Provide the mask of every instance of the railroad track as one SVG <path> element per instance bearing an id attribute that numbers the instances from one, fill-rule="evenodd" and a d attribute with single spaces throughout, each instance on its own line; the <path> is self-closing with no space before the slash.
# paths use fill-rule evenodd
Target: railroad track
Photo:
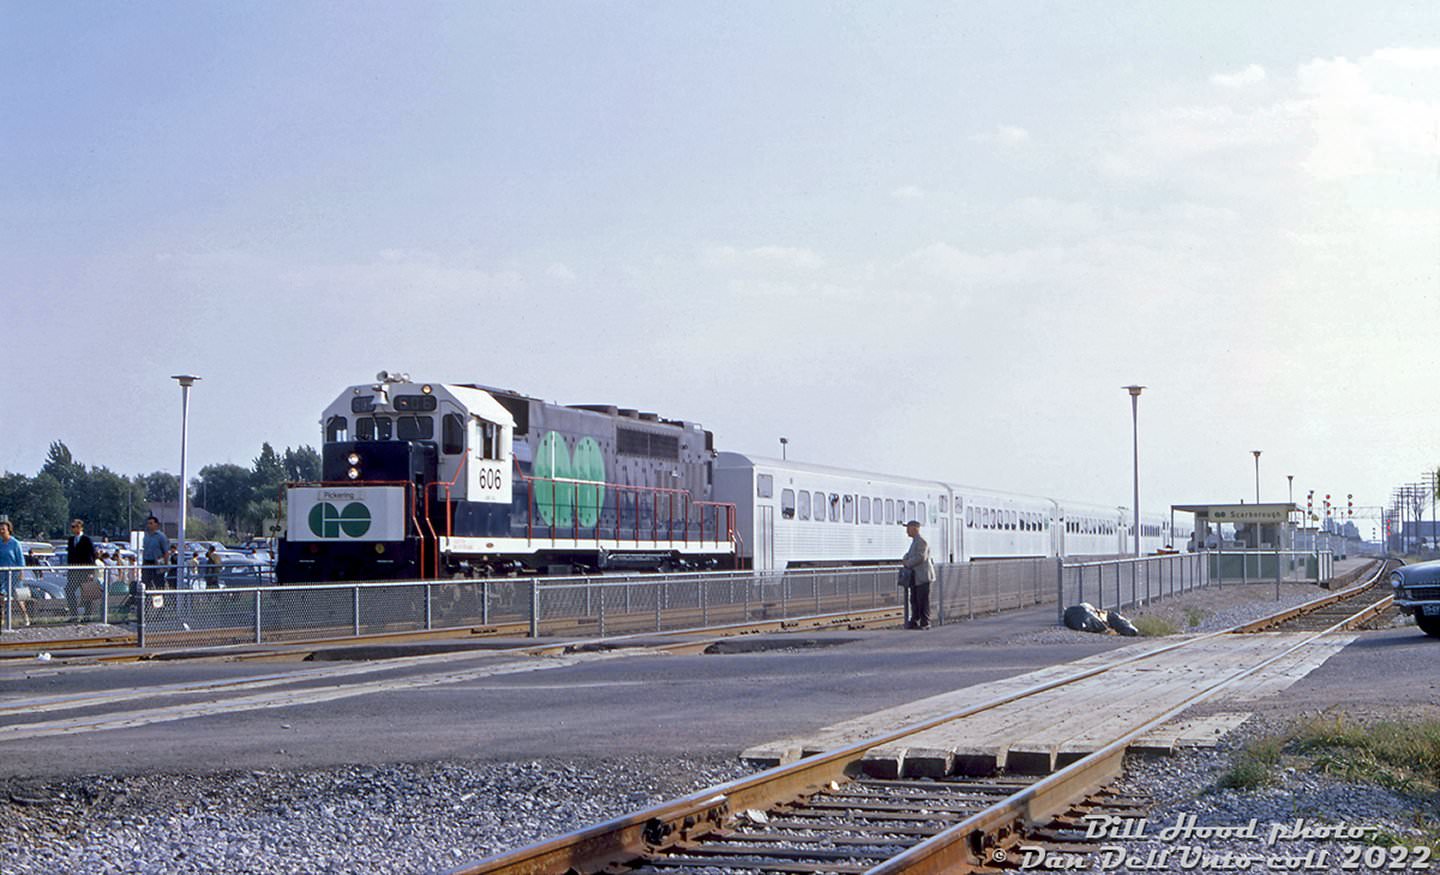
<path id="1" fill-rule="evenodd" d="M 1058 849 L 1076 837 L 1064 826 L 1080 806 L 1104 803 L 1106 786 L 1121 774 L 1128 746 L 1193 706 L 1222 693 L 1327 634 L 1350 627 L 1379 600 L 1374 599 L 1322 629 L 1280 639 L 1283 644 L 1197 683 L 1184 697 L 1113 731 L 1096 749 L 1047 775 L 1033 779 L 1002 774 L 979 779 L 954 775 L 922 780 L 875 776 L 874 760 L 867 755 L 971 716 L 997 710 L 1117 671 L 1210 642 L 1244 640 L 1231 633 L 1253 630 L 1243 626 L 1201 636 L 1062 677 L 784 765 L 548 841 L 456 868 L 451 875 L 527 875 L 612 872 L 663 873 L 877 873 L 953 873 L 1015 868 L 1014 852 L 1020 841 L 1039 836 Z M 1358 588 L 1311 602 L 1312 614 L 1363 592 Z M 1387 566 L 1381 562 L 1366 585 L 1379 581 Z"/>
<path id="2" fill-rule="evenodd" d="M 1380 560 L 1369 564 L 1359 576 L 1364 582 L 1320 599 L 1269 616 L 1240 627 L 1235 631 L 1243 633 L 1264 632 L 1299 632 L 1324 630 L 1341 623 L 1342 629 L 1353 630 L 1373 628 L 1388 622 L 1395 614 L 1392 595 L 1385 594 L 1381 581 L 1391 568 L 1391 560 Z"/>

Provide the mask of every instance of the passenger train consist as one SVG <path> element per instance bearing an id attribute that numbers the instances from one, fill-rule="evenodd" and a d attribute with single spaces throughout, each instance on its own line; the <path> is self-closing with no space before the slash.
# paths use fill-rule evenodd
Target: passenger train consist
<path id="1" fill-rule="evenodd" d="M 408 375 L 380 372 L 375 383 L 352 386 L 323 411 L 322 482 L 289 484 L 285 491 L 286 533 L 279 546 L 277 574 L 282 582 L 432 578 L 531 571 L 622 568 L 745 567 L 769 569 L 836 564 L 892 562 L 909 546 L 900 522 L 919 519 L 938 561 L 1120 554 L 1133 550 L 1127 510 L 716 451 L 711 433 L 695 423 L 604 405 L 565 406 L 484 386 L 412 382 Z M 1173 543 L 1166 520 L 1144 515 L 1139 546 L 1147 553 Z"/>

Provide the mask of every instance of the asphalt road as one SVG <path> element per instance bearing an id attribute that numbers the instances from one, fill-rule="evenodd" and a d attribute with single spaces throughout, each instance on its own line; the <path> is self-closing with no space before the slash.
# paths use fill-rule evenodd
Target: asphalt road
<path id="1" fill-rule="evenodd" d="M 377 671 L 377 662 L 263 663 L 185 661 L 105 666 L 0 666 L 0 706 L 51 696 L 136 692 L 120 706 L 141 725 L 28 738 L 5 738 L 6 727 L 48 723 L 115 711 L 117 706 L 0 715 L 0 777 L 53 778 L 79 775 L 301 768 L 360 763 L 373 765 L 455 759 L 509 761 L 552 758 L 725 753 L 965 686 L 1007 677 L 1123 645 L 1131 639 L 1092 636 L 1054 629 L 1054 608 L 1038 608 L 915 633 L 898 629 L 794 634 L 743 639 L 752 652 L 688 655 L 625 651 L 557 658 L 494 653 L 439 656 Z M 1300 712 L 1341 708 L 1381 715 L 1408 711 L 1414 703 L 1440 709 L 1440 643 L 1411 627 L 1368 633 L 1259 710 Z M 244 681 L 316 670 L 358 672 L 247 690 L 248 705 L 221 713 L 170 720 L 174 707 L 231 702 L 233 694 L 155 695 L 160 685 L 212 681 Z"/>

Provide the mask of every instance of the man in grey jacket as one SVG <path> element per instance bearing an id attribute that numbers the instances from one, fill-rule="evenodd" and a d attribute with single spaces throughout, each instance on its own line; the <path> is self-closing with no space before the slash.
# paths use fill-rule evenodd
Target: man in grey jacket
<path id="1" fill-rule="evenodd" d="M 905 628 L 914 629 L 926 629 L 930 628 L 929 605 L 929 596 L 930 586 L 935 577 L 935 571 L 927 541 L 919 535 L 920 521 L 910 520 L 905 524 L 907 533 L 912 539 L 909 549 L 902 560 L 902 564 L 913 573 L 913 582 L 908 588 L 909 618 Z"/>

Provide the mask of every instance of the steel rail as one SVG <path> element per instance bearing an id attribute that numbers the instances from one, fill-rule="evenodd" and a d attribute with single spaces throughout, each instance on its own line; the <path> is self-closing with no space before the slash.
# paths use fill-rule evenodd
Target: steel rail
<path id="1" fill-rule="evenodd" d="M 931 718 L 835 750 L 811 756 L 537 844 L 497 855 L 451 870 L 450 875 L 531 875 L 596 872 L 720 830 L 732 815 L 754 808 L 763 809 L 785 801 L 807 797 L 832 784 L 850 780 L 868 751 L 946 723 L 1204 641 L 1228 635 L 1242 628 L 1237 625 L 1077 672 Z M 1343 623 L 1309 636 L 1280 653 L 1230 675 L 1099 750 L 902 853 L 871 871 L 878 873 L 937 873 L 963 871 L 994 862 L 981 859 L 983 852 L 1027 824 L 1039 824 L 1118 776 L 1129 743 L 1190 707 L 1339 628 Z"/>
<path id="2" fill-rule="evenodd" d="M 1124 735 L 1104 747 L 943 832 L 907 850 L 870 871 L 874 875 L 923 875 L 968 871 L 1006 861 L 1006 857 L 995 854 L 1000 841 L 1028 827 L 1042 824 L 1080 799 L 1112 781 L 1123 769 L 1123 756 L 1132 742 L 1166 723 L 1190 707 L 1204 701 L 1321 638 L 1344 629 L 1372 609 L 1368 607 L 1322 630 L 1314 632 L 1277 654 L 1235 672 Z M 1375 580 L 1384 572 L 1383 562 Z"/>
<path id="3" fill-rule="evenodd" d="M 1239 633 L 1249 633 L 1267 630 L 1304 615 L 1354 597 L 1376 585 L 1379 579 L 1383 575 L 1388 564 L 1387 560 L 1381 560 L 1371 566 L 1373 568 L 1378 565 L 1378 570 L 1368 581 L 1356 583 L 1346 588 L 1291 608 L 1285 609 L 1251 622 L 1240 625 L 1235 631 Z"/>

